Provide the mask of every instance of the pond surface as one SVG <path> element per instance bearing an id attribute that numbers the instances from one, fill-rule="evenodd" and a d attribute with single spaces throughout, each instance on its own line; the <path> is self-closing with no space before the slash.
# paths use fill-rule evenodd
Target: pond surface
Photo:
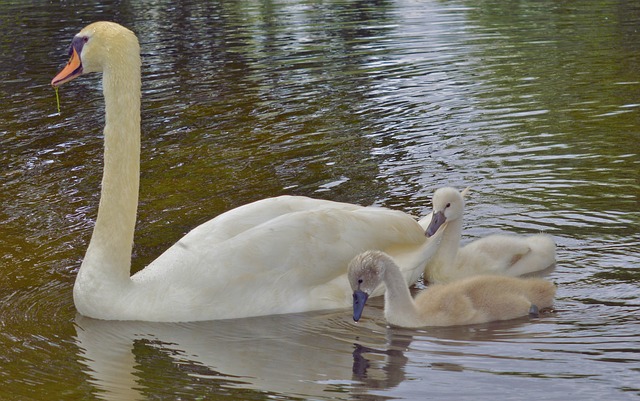
<path id="1" fill-rule="evenodd" d="M 0 4 L 1 45 L 0 192 L 0 398 L 4 400 L 391 399 L 549 399 L 614 400 L 637 399 L 640 389 L 640 4 L 631 0 L 585 2 L 478 0 L 263 1 L 210 2 L 157 0 L 144 2 L 86 1 L 54 3 L 5 1 Z M 442 186 L 472 187 L 465 218 L 465 241 L 498 231 L 528 234 L 543 231 L 556 237 L 559 262 L 550 277 L 559 287 L 555 312 L 536 318 L 464 327 L 411 330 L 386 327 L 377 298 L 360 324 L 353 324 L 348 310 L 199 323 L 165 324 L 96 321 L 76 315 L 71 288 L 91 234 L 99 197 L 102 162 L 103 103 L 98 76 L 86 76 L 60 88 L 62 112 L 59 116 L 50 80 L 65 62 L 70 39 L 85 25 L 99 19 L 114 20 L 134 30 L 140 38 L 143 59 L 142 182 L 133 266 L 138 271 L 193 227 L 226 210 L 267 196 L 294 194 L 395 208 L 419 216 L 429 213 L 432 191 Z"/>

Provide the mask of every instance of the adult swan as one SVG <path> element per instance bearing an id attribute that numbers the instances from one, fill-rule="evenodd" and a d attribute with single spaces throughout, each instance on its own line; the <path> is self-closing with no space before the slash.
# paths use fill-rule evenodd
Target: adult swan
<path id="1" fill-rule="evenodd" d="M 439 238 L 425 238 L 424 228 L 410 216 L 401 212 L 307 198 L 286 196 L 267 199 L 246 205 L 225 213 L 195 228 L 144 269 L 130 277 L 130 265 L 139 190 L 141 65 L 138 40 L 133 32 L 113 22 L 96 22 L 83 29 L 72 41 L 69 62 L 52 81 L 54 88 L 88 72 L 102 72 L 105 103 L 104 164 L 101 196 L 93 234 L 75 282 L 73 294 L 76 307 L 81 314 L 95 318 L 113 320 L 184 321 L 223 319 L 346 307 L 350 306 L 352 293 L 346 275 L 348 263 L 355 256 L 366 249 L 379 249 L 391 254 L 400 266 L 407 284 L 415 283 L 438 244 Z"/>

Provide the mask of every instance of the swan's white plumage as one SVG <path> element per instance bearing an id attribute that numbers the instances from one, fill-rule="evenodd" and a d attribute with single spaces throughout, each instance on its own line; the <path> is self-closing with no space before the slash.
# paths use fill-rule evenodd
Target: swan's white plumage
<path id="1" fill-rule="evenodd" d="M 424 228 L 409 215 L 397 211 L 300 197 L 284 196 L 258 201 L 227 212 L 195 228 L 144 269 L 130 277 L 130 265 L 138 197 L 140 154 L 140 64 L 138 40 L 131 31 L 115 23 L 98 22 L 85 27 L 73 40 L 70 63 L 51 81 L 56 87 L 84 73 L 102 71 L 105 102 L 105 149 L 101 199 L 94 231 L 74 286 L 74 301 L 79 313 L 89 317 L 116 320 L 187 321 L 233 318 L 345 307 L 351 304 L 351 293 L 346 276 L 346 268 L 353 256 L 367 249 L 382 249 L 397 257 L 406 285 L 415 282 L 438 245 L 439 237 L 428 239 L 423 235 Z"/>
<path id="2" fill-rule="evenodd" d="M 552 305 L 556 290 L 554 283 L 538 278 L 518 278 L 505 276 L 485 275 L 470 277 L 447 284 L 432 284 L 412 299 L 408 288 L 404 284 L 398 266 L 390 256 L 381 251 L 367 251 L 356 256 L 350 263 L 348 269 L 349 282 L 354 293 L 354 319 L 359 320 L 366 297 L 358 294 L 368 294 L 382 282 L 386 285 L 384 313 L 386 320 L 391 324 L 404 327 L 447 326 L 483 323 L 499 320 L 513 319 L 529 314 L 533 305 L 539 308 L 547 308 Z"/>
<path id="3" fill-rule="evenodd" d="M 526 236 L 497 234 L 483 237 L 460 248 L 464 207 L 464 196 L 467 190 L 460 192 L 454 188 L 446 187 L 438 189 L 434 194 L 432 219 L 427 229 L 427 235 L 443 229 L 441 243 L 434 257 L 428 262 L 424 272 L 425 280 L 434 283 L 444 283 L 479 274 L 492 274 L 512 276 L 535 275 L 552 268 L 555 263 L 555 244 L 551 236 L 543 234 Z"/>

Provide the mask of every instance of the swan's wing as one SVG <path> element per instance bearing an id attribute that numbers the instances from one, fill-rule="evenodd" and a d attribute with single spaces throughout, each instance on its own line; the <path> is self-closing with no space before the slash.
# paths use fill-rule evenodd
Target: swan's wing
<path id="1" fill-rule="evenodd" d="M 514 257 L 521 257 L 532 251 L 524 237 L 509 235 L 495 234 L 486 236 L 469 243 L 460 249 L 459 253 L 471 256 L 481 254 L 487 255 L 490 259 L 498 261 L 505 260 L 510 260 Z"/>
<path id="2" fill-rule="evenodd" d="M 252 266 L 249 270 L 270 275 L 283 274 L 290 278 L 294 275 L 300 284 L 309 285 L 318 285 L 346 273 L 348 263 L 358 253 L 371 249 L 385 249 L 399 244 L 417 246 L 425 241 L 421 228 L 412 217 L 401 212 L 378 208 L 369 207 L 352 210 L 332 208 L 295 212 L 281 215 L 225 241 L 220 244 L 228 249 L 235 249 L 234 260 L 240 252 L 244 263 Z"/>
<path id="3" fill-rule="evenodd" d="M 456 265 L 461 266 L 475 266 L 488 272 L 513 276 L 518 276 L 535 273 L 544 270 L 555 263 L 555 244 L 549 236 L 543 235 L 526 236 L 497 234 L 487 236 L 472 242 L 460 249 L 457 256 Z"/>
<path id="4" fill-rule="evenodd" d="M 369 207 L 350 210 L 331 208 L 285 213 L 223 241 L 208 244 L 208 238 L 199 231 L 192 231 L 144 269 L 132 276 L 133 281 L 143 287 L 154 288 L 154 294 L 161 294 L 167 308 L 176 309 L 179 315 L 189 314 L 191 320 L 230 318 L 303 311 L 348 306 L 351 292 L 346 277 L 348 263 L 357 254 L 368 249 L 384 249 L 401 244 L 419 246 L 426 241 L 422 229 L 412 217 L 401 212 Z"/>
<path id="5" fill-rule="evenodd" d="M 418 221 L 419 225 L 423 228 L 423 231 L 427 231 L 426 230 L 430 224 L 433 216 L 433 212 L 431 212 L 422 218 Z"/>
<path id="6" fill-rule="evenodd" d="M 280 216 L 295 212 L 328 209 L 357 210 L 364 207 L 356 205 L 345 203 L 310 198 L 302 196 L 285 196 L 267 198 L 238 207 L 224 213 L 208 221 L 193 229 L 188 235 L 198 238 L 207 238 L 203 240 L 209 245 L 227 240 L 243 232 L 251 229 Z"/>

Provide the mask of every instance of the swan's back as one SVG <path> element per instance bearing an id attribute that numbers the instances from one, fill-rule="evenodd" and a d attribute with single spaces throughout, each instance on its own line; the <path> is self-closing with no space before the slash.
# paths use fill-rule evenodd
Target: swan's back
<path id="1" fill-rule="evenodd" d="M 515 277 L 530 274 L 545 270 L 555 264 L 556 250 L 555 243 L 550 235 L 541 234 L 526 236 L 499 234 L 494 234 L 474 241 L 459 249 L 454 265 L 458 267 L 458 273 L 460 277 L 470 276 L 474 273 L 495 274 L 501 274 Z M 484 273 L 479 269 L 484 268 Z"/>
<path id="2" fill-rule="evenodd" d="M 539 278 L 519 278 L 503 276 L 477 276 L 447 284 L 440 284 L 432 285 L 418 295 L 415 300 L 416 307 L 427 326 L 442 326 L 481 323 L 498 320 L 506 320 L 528 315 L 531 305 L 541 308 L 546 308 L 552 305 L 556 290 L 555 284 Z"/>
<path id="3" fill-rule="evenodd" d="M 485 307 L 499 313 L 502 309 L 503 299 L 515 299 L 519 297 L 527 299 L 530 303 L 542 308 L 548 307 L 552 305 L 556 289 L 555 285 L 549 281 L 538 278 L 521 278 L 502 276 L 482 276 L 463 281 L 461 286 L 476 307 Z"/>

